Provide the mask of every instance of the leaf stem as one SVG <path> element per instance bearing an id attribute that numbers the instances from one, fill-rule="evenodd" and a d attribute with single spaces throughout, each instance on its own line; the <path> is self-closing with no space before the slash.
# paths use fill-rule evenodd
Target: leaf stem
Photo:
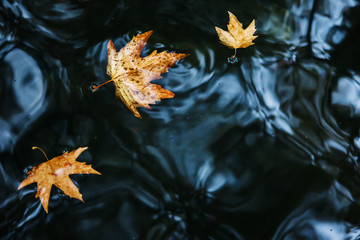
<path id="1" fill-rule="evenodd" d="M 92 91 L 94 92 L 95 91 L 102 86 L 108 83 L 113 81 L 113 79 L 110 79 L 110 80 L 97 86 L 95 85 L 92 86 Z"/>
<path id="2" fill-rule="evenodd" d="M 48 162 L 49 160 L 45 152 L 40 148 L 36 146 L 34 146 L 33 145 L 32 150 L 39 149 L 44 155 L 46 158 Z"/>
<path id="3" fill-rule="evenodd" d="M 234 59 L 236 55 L 236 51 L 237 49 L 235 47 L 235 52 L 233 56 L 232 55 L 232 59 Z"/>

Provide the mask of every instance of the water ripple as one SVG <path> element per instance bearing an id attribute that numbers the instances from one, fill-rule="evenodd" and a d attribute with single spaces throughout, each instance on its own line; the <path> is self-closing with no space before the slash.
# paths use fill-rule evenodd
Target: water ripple
<path id="1" fill-rule="evenodd" d="M 102 1 L 37 1 L 5 0 L 0 3 L 0 168 L 0 228 L 0 238 L 11 239 L 271 239 L 358 239 L 360 235 L 358 221 L 360 188 L 359 159 L 360 146 L 359 63 L 356 57 L 359 7 L 355 0 L 303 1 L 299 3 L 292 1 L 166 1 L 136 1 L 108 0 L 105 5 Z M 106 82 L 107 44 L 111 38 L 119 51 L 135 34 L 155 30 L 141 54 L 145 56 L 156 50 L 191 54 L 178 62 L 159 80 L 153 81 L 175 93 L 175 97 L 153 105 L 151 110 L 141 108 L 142 120 L 135 119 L 114 93 L 115 89 L 111 84 L 94 93 L 90 91 L 90 85 Z M 102 172 L 103 176 L 71 175 L 83 195 L 85 203 L 69 198 L 56 188 L 52 190 L 48 215 L 43 210 L 41 204 L 35 197 L 36 184 L 18 191 L 18 186 L 28 170 L 44 161 L 37 152 L 31 151 L 33 145 L 41 146 L 51 158 L 83 145 L 90 148 L 78 158 Z M 253 47 L 237 50 L 237 61 L 228 62 L 234 51 L 219 44 L 214 26 L 225 28 L 228 21 L 226 10 L 233 12 L 246 27 L 255 18 L 258 36 Z"/>

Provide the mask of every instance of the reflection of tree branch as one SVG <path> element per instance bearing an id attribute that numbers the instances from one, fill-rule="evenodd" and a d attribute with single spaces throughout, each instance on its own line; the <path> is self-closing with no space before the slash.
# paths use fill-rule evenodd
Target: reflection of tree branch
<path id="1" fill-rule="evenodd" d="M 312 55 L 313 55 L 312 48 L 311 33 L 312 29 L 312 25 L 314 18 L 314 16 L 318 6 L 318 0 L 313 0 L 313 5 L 310 14 L 309 18 L 308 27 L 306 38 L 307 42 L 308 42 L 308 46 L 309 54 Z"/>

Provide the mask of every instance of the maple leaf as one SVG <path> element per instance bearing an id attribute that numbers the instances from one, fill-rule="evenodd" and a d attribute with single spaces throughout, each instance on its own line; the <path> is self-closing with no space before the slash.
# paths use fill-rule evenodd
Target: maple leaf
<path id="1" fill-rule="evenodd" d="M 81 147 L 72 151 L 70 153 L 66 152 L 62 155 L 54 158 L 46 162 L 42 163 L 28 172 L 27 178 L 22 181 L 18 188 L 18 190 L 30 184 L 37 182 L 37 192 L 35 198 L 40 197 L 40 200 L 45 211 L 48 213 L 48 206 L 52 185 L 54 185 L 63 191 L 67 195 L 72 198 L 77 198 L 83 202 L 82 195 L 79 191 L 77 187 L 72 181 L 69 177 L 70 174 L 95 174 L 102 175 L 90 166 L 83 162 L 77 162 L 76 159 L 81 153 L 87 149 L 87 147 Z M 47 159 L 48 159 L 44 151 L 36 146 L 31 149 L 37 149 L 41 150 Z"/>
<path id="2" fill-rule="evenodd" d="M 238 20 L 235 15 L 228 11 L 229 16 L 228 31 L 225 31 L 215 26 L 215 28 L 219 37 L 220 42 L 230 48 L 234 48 L 235 49 L 235 53 L 233 57 L 231 58 L 235 58 L 237 48 L 245 48 L 254 44 L 252 41 L 256 38 L 257 38 L 257 36 L 253 36 L 255 31 L 256 31 L 255 26 L 255 20 L 252 21 L 246 29 L 243 29 L 243 25 Z"/>
<path id="3" fill-rule="evenodd" d="M 93 86 L 91 90 L 95 91 L 100 87 L 110 82 L 113 82 L 116 88 L 116 97 L 120 98 L 126 106 L 137 118 L 141 118 L 141 116 L 137 110 L 137 107 L 143 107 L 151 110 L 149 104 L 155 104 L 155 102 L 165 98 L 172 98 L 175 94 L 168 90 L 163 88 L 159 85 L 149 83 L 153 80 L 163 78 L 159 75 L 163 73 L 168 72 L 168 68 L 172 67 L 177 61 L 189 55 L 190 54 L 183 54 L 163 52 L 159 53 L 155 50 L 148 56 L 141 58 L 140 54 L 147 42 L 153 31 L 149 31 L 133 37 L 131 41 L 124 46 L 118 53 L 112 41 L 110 39 L 107 47 L 108 53 L 107 73 L 112 79 L 98 86 Z"/>

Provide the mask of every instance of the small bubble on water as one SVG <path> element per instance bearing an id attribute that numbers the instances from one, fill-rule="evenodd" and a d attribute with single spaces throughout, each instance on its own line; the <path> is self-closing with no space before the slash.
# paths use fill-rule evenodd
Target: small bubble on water
<path id="1" fill-rule="evenodd" d="M 240 59 L 235 56 L 233 56 L 228 58 L 227 57 L 227 62 L 231 64 L 237 63 L 239 60 Z"/>
<path id="2" fill-rule="evenodd" d="M 64 148 L 62 152 L 63 155 L 64 153 L 69 152 L 69 149 L 68 148 Z"/>
<path id="3" fill-rule="evenodd" d="M 90 91 L 94 92 L 98 91 L 97 90 L 98 85 L 97 84 L 93 84 L 89 87 L 90 89 Z"/>
<path id="4" fill-rule="evenodd" d="M 27 167 L 23 170 L 23 174 L 27 175 L 27 173 L 33 169 L 33 166 L 29 166 Z"/>

